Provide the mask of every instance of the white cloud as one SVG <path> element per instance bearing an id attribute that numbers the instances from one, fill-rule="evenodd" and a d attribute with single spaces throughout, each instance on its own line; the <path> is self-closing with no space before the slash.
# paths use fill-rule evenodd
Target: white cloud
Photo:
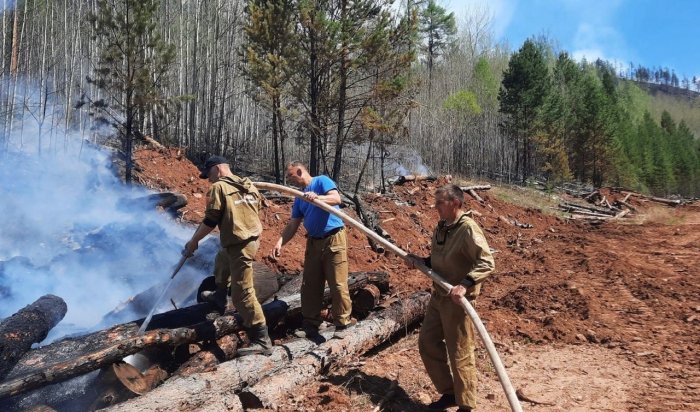
<path id="1" fill-rule="evenodd" d="M 513 20 L 518 0 L 453 0 L 444 2 L 450 10 L 456 10 L 455 14 L 462 19 L 472 15 L 482 15 L 485 11 L 487 15 L 491 16 L 491 27 L 496 38 L 499 39 L 503 38 L 506 30 Z"/>

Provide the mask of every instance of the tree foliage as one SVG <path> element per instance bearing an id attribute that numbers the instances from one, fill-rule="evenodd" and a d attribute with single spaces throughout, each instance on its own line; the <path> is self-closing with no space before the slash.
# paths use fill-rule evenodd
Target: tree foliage
<path id="1" fill-rule="evenodd" d="M 156 0 L 99 0 L 95 12 L 88 16 L 93 30 L 93 40 L 100 44 L 99 53 L 92 76 L 88 79 L 107 97 L 90 100 L 90 105 L 98 120 L 114 126 L 118 131 L 126 164 L 126 182 L 132 182 L 132 156 L 134 136 L 143 136 L 137 127 L 136 116 L 145 116 L 158 106 L 163 106 L 168 100 L 163 97 L 161 88 L 167 80 L 168 69 L 175 57 L 174 46 L 165 42 L 156 29 L 155 17 L 160 3 Z"/>

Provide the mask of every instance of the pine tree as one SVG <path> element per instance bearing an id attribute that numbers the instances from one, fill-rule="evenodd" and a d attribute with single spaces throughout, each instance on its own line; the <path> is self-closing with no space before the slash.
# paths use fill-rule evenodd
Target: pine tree
<path id="1" fill-rule="evenodd" d="M 290 97 L 289 85 L 292 74 L 290 70 L 290 61 L 293 51 L 293 33 L 295 18 L 294 9 L 295 5 L 292 0 L 250 0 L 246 9 L 248 19 L 244 27 L 247 37 L 243 52 L 245 59 L 245 63 L 242 68 L 245 75 L 255 87 L 253 94 L 255 99 L 269 109 L 272 115 L 272 126 L 275 176 L 278 184 L 282 181 L 282 168 L 285 163 L 284 143 L 286 136 L 284 125 L 286 108 L 285 103 Z"/>
<path id="2" fill-rule="evenodd" d="M 160 3 L 156 0 L 98 0 L 96 12 L 88 17 L 94 32 L 93 40 L 98 43 L 99 54 L 92 77 L 87 79 L 107 96 L 99 100 L 89 99 L 90 107 L 98 123 L 106 123 L 116 128 L 122 145 L 122 153 L 126 162 L 125 179 L 127 183 L 131 182 L 133 165 L 132 154 L 134 138 L 142 136 L 137 117 L 158 106 L 163 106 L 172 100 L 162 96 L 162 86 L 166 82 L 169 65 L 175 60 L 174 46 L 164 42 L 156 29 L 155 18 Z M 78 104 L 85 104 L 87 97 Z"/>
<path id="3" fill-rule="evenodd" d="M 457 31 L 454 13 L 447 13 L 445 8 L 437 4 L 434 0 L 430 0 L 425 9 L 422 10 L 420 21 L 420 31 L 426 39 L 423 48 L 426 58 L 429 76 L 429 80 L 428 90 L 430 95 L 432 87 L 433 68 L 437 59 L 446 52 L 449 47 L 453 42 Z"/>
<path id="4" fill-rule="evenodd" d="M 537 119 L 550 88 L 550 78 L 546 61 L 542 49 L 528 38 L 518 52 L 512 55 L 504 75 L 500 92 L 499 91 L 500 112 L 507 116 L 503 124 L 504 131 L 513 139 L 516 146 L 517 165 L 515 169 L 520 169 L 523 184 L 533 171 L 532 162 L 534 153 L 534 149 L 532 140 L 536 133 Z"/>

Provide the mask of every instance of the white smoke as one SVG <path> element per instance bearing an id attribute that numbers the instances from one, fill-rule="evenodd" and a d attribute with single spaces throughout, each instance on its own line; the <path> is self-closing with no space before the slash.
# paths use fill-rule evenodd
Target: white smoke
<path id="1" fill-rule="evenodd" d="M 14 0 L 2 0 L 0 7 L 0 12 L 4 13 L 5 12 L 12 10 L 14 8 L 15 2 Z"/>
<path id="2" fill-rule="evenodd" d="M 68 307 L 67 315 L 49 337 L 57 337 L 70 332 L 86 331 L 98 324 L 104 315 L 132 296 L 169 279 L 173 267 L 178 261 L 183 246 L 193 231 L 177 224 L 143 200 L 151 192 L 139 187 L 129 187 L 121 183 L 112 170 L 110 153 L 103 148 L 87 143 L 81 134 L 58 130 L 54 122 L 51 130 L 34 116 L 28 115 L 15 121 L 11 133 L 0 136 L 0 263 L 0 318 L 5 318 L 45 294 L 54 294 L 64 299 Z M 181 273 L 203 272 L 186 264 Z M 206 273 L 196 273 L 201 279 Z"/>

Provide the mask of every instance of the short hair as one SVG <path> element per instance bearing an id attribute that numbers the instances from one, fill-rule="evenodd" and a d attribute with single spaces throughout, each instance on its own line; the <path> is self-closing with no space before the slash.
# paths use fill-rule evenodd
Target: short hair
<path id="1" fill-rule="evenodd" d="M 460 207 L 464 202 L 464 196 L 463 192 L 459 186 L 452 184 L 448 184 L 438 188 L 435 192 L 436 197 L 440 196 L 450 201 L 457 200 L 459 201 Z"/>
<path id="2" fill-rule="evenodd" d="M 299 161 L 292 161 L 288 163 L 287 168 L 287 169 L 291 167 L 299 167 L 303 169 L 304 170 L 308 170 L 303 162 Z"/>

